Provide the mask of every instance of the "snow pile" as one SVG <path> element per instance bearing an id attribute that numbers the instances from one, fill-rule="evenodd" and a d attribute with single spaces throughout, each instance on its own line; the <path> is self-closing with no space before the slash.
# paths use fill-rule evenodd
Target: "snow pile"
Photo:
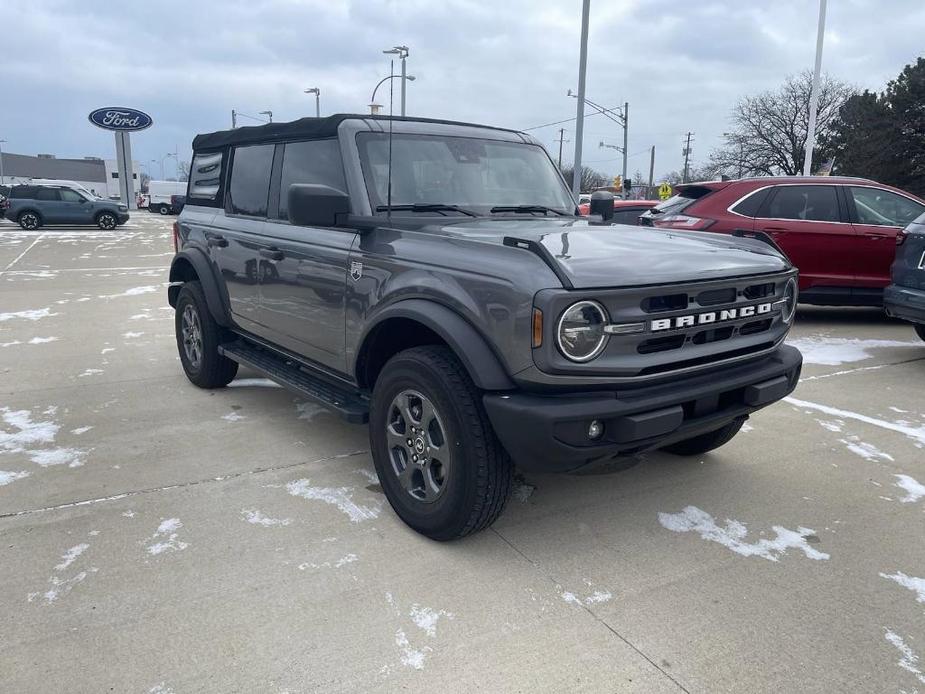
<path id="1" fill-rule="evenodd" d="M 801 351 L 806 364 L 833 365 L 862 361 L 871 357 L 871 350 L 881 348 L 914 348 L 923 349 L 920 342 L 851 338 L 804 337 L 791 339 L 786 342 L 790 345 L 796 347 Z"/>

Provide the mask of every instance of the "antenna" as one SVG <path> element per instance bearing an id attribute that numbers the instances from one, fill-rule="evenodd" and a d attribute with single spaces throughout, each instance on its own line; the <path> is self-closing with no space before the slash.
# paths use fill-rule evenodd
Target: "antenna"
<path id="1" fill-rule="evenodd" d="M 389 122 L 388 162 L 387 183 L 387 218 L 390 223 L 392 202 L 392 186 L 391 182 L 392 162 L 392 140 L 393 120 L 394 66 L 394 58 L 390 62 L 390 99 Z"/>

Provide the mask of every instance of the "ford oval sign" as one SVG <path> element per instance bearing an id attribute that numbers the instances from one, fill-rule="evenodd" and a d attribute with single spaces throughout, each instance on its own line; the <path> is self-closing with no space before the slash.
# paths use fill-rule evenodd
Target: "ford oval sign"
<path id="1" fill-rule="evenodd" d="M 138 131 L 150 127 L 153 123 L 153 119 L 145 113 L 135 109 L 120 107 L 107 107 L 94 110 L 89 115 L 89 120 L 95 125 L 101 128 L 114 131 Z"/>

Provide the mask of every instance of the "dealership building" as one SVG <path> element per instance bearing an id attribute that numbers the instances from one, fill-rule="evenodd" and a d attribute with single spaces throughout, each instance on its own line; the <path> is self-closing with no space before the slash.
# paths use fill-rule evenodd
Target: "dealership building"
<path id="1" fill-rule="evenodd" d="M 119 175 L 116 160 L 105 160 L 95 157 L 85 157 L 81 159 L 63 159 L 50 154 L 40 154 L 35 156 L 7 153 L 3 151 L 0 169 L 3 179 L 0 183 L 11 184 L 29 183 L 32 179 L 50 179 L 73 182 L 78 184 L 100 197 L 116 199 L 120 198 Z M 134 190 L 140 190 L 139 171 L 139 162 L 132 161 Z"/>

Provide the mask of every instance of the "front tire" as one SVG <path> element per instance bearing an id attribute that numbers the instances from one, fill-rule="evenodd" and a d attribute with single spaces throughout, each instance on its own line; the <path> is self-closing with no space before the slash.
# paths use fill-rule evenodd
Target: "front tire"
<path id="1" fill-rule="evenodd" d="M 201 388 L 216 388 L 225 386 L 234 379 L 238 369 L 238 363 L 220 354 L 217 350 L 223 335 L 223 329 L 216 323 L 209 310 L 200 282 L 193 281 L 183 284 L 177 299 L 175 318 L 175 330 L 180 359 L 187 378 L 194 384 Z"/>
<path id="2" fill-rule="evenodd" d="M 370 412 L 370 442 L 374 463 L 385 495 L 398 516 L 414 530 L 434 540 L 445 541 L 460 538 L 489 526 L 501 513 L 511 492 L 514 466 L 494 433 L 481 402 L 481 394 L 456 356 L 445 346 L 421 346 L 400 352 L 386 364 L 374 387 Z"/>
<path id="3" fill-rule="evenodd" d="M 919 338 L 925 341 L 925 324 L 914 324 L 913 326 L 916 333 Z"/>
<path id="4" fill-rule="evenodd" d="M 167 215 L 170 211 L 168 206 L 166 205 L 160 205 L 158 209 L 158 212 L 162 215 Z"/>
<path id="5" fill-rule="evenodd" d="M 739 431 L 745 422 L 745 417 L 733 421 L 719 429 L 672 444 L 661 449 L 671 453 L 683 456 L 699 455 L 715 449 L 729 442 Z"/>
<path id="6" fill-rule="evenodd" d="M 42 221 L 38 214 L 30 211 L 27 211 L 20 214 L 17 220 L 22 229 L 27 230 L 36 230 L 41 226 Z"/>
<path id="7" fill-rule="evenodd" d="M 103 230 L 111 230 L 116 228 L 118 221 L 113 213 L 104 212 L 97 216 L 96 221 L 98 227 Z"/>

